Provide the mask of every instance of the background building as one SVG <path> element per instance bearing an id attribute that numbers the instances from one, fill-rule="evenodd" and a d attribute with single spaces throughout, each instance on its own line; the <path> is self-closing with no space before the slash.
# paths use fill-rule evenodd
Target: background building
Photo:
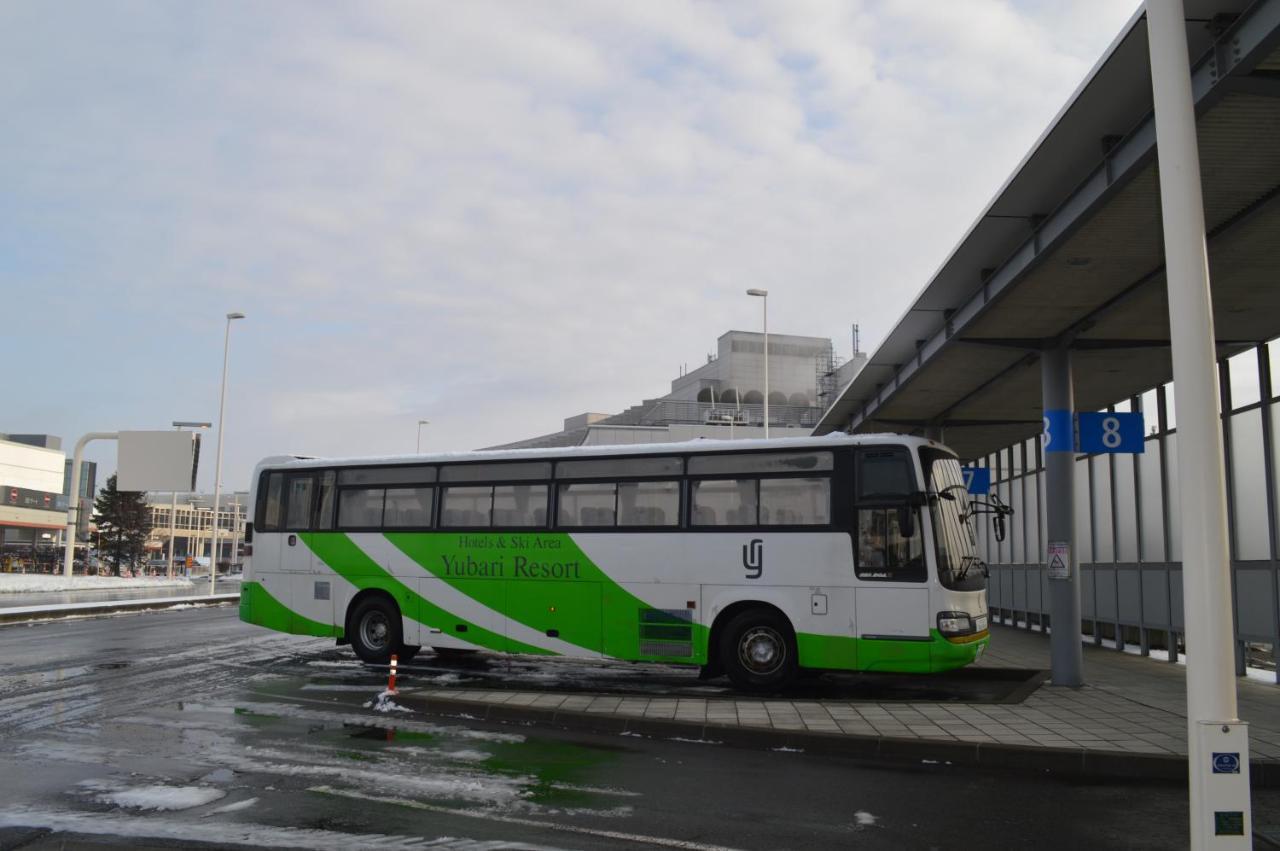
<path id="1" fill-rule="evenodd" d="M 174 555 L 179 558 L 193 557 L 199 560 L 210 558 L 213 532 L 213 495 L 187 494 L 178 496 L 174 534 Z M 219 507 L 219 562 L 239 562 L 238 549 L 244 538 L 244 531 L 248 508 L 248 492 L 236 492 L 222 495 Z M 173 504 L 172 494 L 149 492 L 146 497 L 151 513 L 152 529 L 145 544 L 149 557 L 163 561 L 168 548 L 170 529 L 170 515 Z"/>
<path id="2" fill-rule="evenodd" d="M 41 434 L 0 434 L 0 552 L 27 561 L 55 561 L 64 536 L 67 516 L 70 463 L 62 449 L 60 437 Z M 96 464 L 87 461 L 82 467 L 80 497 L 92 500 L 96 486 Z M 88 529 L 86 512 L 79 539 L 85 540 Z"/>
<path id="3" fill-rule="evenodd" d="M 716 354 L 708 354 L 706 363 L 673 379 L 668 395 L 644 401 L 618 414 L 584 413 L 565 419 L 562 431 L 489 448 L 500 449 L 669 442 L 705 437 L 728 439 L 760 438 L 764 436 L 764 336 L 757 332 L 729 331 L 718 338 Z M 831 339 L 770 333 L 768 339 L 770 437 L 807 436 L 830 404 L 866 362 L 866 355 L 857 350 L 857 330 L 854 326 L 854 355 L 846 362 L 837 361 Z"/>

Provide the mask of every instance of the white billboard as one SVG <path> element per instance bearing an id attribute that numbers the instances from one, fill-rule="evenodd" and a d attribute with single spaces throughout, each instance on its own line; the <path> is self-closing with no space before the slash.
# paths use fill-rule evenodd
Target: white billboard
<path id="1" fill-rule="evenodd" d="M 118 435 L 117 489 L 124 491 L 167 491 L 188 492 L 193 490 L 197 452 L 197 435 L 188 431 L 121 431 Z"/>
<path id="2" fill-rule="evenodd" d="M 0 439 L 0 485 L 54 494 L 62 494 L 65 464 L 65 454 L 60 450 L 55 450 L 7 441 Z"/>

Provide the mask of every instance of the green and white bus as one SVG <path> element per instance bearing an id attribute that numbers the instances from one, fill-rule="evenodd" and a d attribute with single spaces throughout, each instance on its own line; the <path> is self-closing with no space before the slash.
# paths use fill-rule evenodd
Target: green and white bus
<path id="1" fill-rule="evenodd" d="M 354 459 L 268 458 L 258 465 L 253 480 L 240 619 L 287 633 L 334 637 L 367 663 L 385 663 L 394 652 L 404 660 L 426 645 L 443 654 L 481 650 L 696 665 L 746 688 L 777 688 L 803 669 L 933 673 L 966 665 L 979 657 L 989 642 L 985 566 L 977 556 L 974 515 L 991 507 L 969 502 L 957 457 L 937 442 L 896 435 L 835 437 L 611 446 Z"/>

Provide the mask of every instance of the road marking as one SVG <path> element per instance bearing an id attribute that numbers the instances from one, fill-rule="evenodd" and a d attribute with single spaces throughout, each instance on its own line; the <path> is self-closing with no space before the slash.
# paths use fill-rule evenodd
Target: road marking
<path id="1" fill-rule="evenodd" d="M 730 847 L 682 840 L 550 822 L 472 810 L 467 810 L 399 798 L 370 795 L 354 791 L 337 789 L 327 786 L 316 786 L 308 789 L 308 791 L 373 802 L 394 804 L 432 812 L 556 831 L 599 837 L 621 841 L 697 851 L 739 851 Z"/>

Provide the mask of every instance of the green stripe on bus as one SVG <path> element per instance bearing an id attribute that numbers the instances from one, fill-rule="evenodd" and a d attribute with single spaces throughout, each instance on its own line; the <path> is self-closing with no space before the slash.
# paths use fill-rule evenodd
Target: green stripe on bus
<path id="1" fill-rule="evenodd" d="M 299 537 L 322 562 L 357 588 L 377 587 L 385 589 L 410 603 L 404 614 L 420 623 L 443 631 L 459 624 L 466 626 L 466 632 L 460 636 L 467 642 L 495 650 L 538 655 L 557 655 L 552 651 L 515 641 L 457 616 L 425 598 L 379 565 L 354 543 L 346 534 L 338 532 L 299 532 Z"/>
<path id="2" fill-rule="evenodd" d="M 261 583 L 251 581 L 242 583 L 239 605 L 239 616 L 242 621 L 287 633 L 325 637 L 342 637 L 343 627 L 318 622 L 307 618 L 295 612 L 271 595 Z"/>
<path id="3" fill-rule="evenodd" d="M 558 639 L 588 650 L 621 659 L 666 658 L 695 663 L 705 662 L 707 630 L 702 624 L 690 623 L 689 656 L 679 658 L 642 653 L 641 616 L 655 607 L 627 591 L 590 560 L 569 534 L 552 532 L 510 533 L 449 533 L 385 532 L 386 539 L 424 570 L 487 607 L 531 629 L 542 632 L 553 628 Z"/>

